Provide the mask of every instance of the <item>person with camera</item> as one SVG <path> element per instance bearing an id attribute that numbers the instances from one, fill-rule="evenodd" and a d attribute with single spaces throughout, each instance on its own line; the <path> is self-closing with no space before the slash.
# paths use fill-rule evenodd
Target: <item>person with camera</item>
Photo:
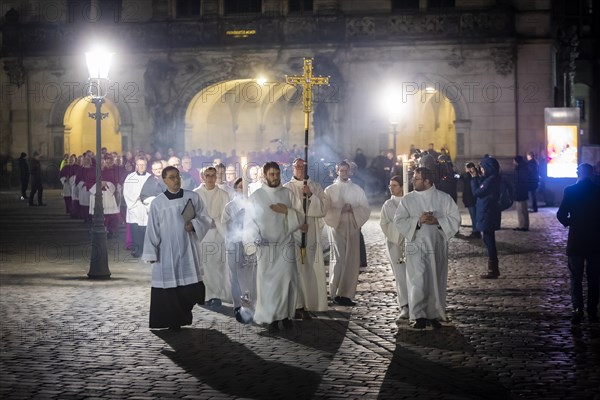
<path id="1" fill-rule="evenodd" d="M 488 260 L 487 273 L 479 276 L 483 279 L 497 279 L 500 274 L 499 269 L 499 263 L 495 238 L 495 231 L 500 229 L 501 221 L 501 211 L 498 203 L 500 195 L 500 186 L 501 180 L 499 162 L 494 158 L 489 156 L 485 156 L 480 162 L 479 171 L 475 168 L 468 171 L 472 176 L 471 187 L 473 194 L 477 199 L 476 204 L 476 219 L 475 226 L 478 231 L 482 232 L 483 236 L 483 241 L 486 247 L 488 255 Z"/>

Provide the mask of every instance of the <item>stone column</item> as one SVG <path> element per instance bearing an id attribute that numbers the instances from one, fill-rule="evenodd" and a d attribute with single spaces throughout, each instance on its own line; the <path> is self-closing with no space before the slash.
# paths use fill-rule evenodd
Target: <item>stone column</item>
<path id="1" fill-rule="evenodd" d="M 471 150 L 471 137 L 470 133 L 471 127 L 471 120 L 455 120 L 454 124 L 456 132 L 456 153 L 453 157 L 455 160 L 461 158 L 468 158 L 472 157 Z"/>

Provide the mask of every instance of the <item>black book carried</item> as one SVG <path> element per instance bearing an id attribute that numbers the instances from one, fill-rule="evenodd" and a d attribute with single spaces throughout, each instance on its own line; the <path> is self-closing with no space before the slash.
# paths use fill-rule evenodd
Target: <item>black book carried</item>
<path id="1" fill-rule="evenodd" d="M 191 199 L 188 199 L 188 200 L 181 214 L 183 218 L 185 223 L 187 223 L 194 219 L 196 215 L 194 206 Z"/>

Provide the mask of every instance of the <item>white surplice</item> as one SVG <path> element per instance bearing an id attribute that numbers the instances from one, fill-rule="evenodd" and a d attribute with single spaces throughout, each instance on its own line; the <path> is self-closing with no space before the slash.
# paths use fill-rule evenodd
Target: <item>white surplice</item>
<path id="1" fill-rule="evenodd" d="M 306 256 L 303 264 L 300 250 L 298 251 L 296 259 L 300 280 L 300 291 L 297 303 L 297 308 L 304 308 L 310 311 L 324 311 L 328 310 L 326 273 L 323 256 L 323 247 L 321 241 L 321 235 L 324 225 L 323 217 L 326 213 L 326 196 L 321 185 L 309 179 L 307 183 L 312 194 L 307 203 L 306 219 L 308 226 L 308 231 L 305 236 Z M 304 181 L 293 178 L 283 186 L 291 190 L 302 203 L 303 200 L 303 191 Z M 302 235 L 301 231 L 296 231 L 294 235 L 298 246 L 300 246 Z"/>
<path id="2" fill-rule="evenodd" d="M 146 262 L 152 262 L 152 287 L 159 288 L 171 288 L 193 284 L 202 281 L 201 254 L 196 243 L 204 237 L 210 226 L 210 218 L 205 214 L 204 205 L 199 194 L 183 189 L 183 197 L 170 200 L 164 193 L 156 196 L 150 207 L 148 222 L 144 242 L 142 260 Z M 191 199 L 196 215 L 191 221 L 194 228 L 193 232 L 186 232 L 182 212 L 189 198 Z"/>
<path id="3" fill-rule="evenodd" d="M 250 206 L 246 210 L 244 218 L 244 227 L 243 240 L 246 253 L 251 255 L 256 251 L 257 265 L 257 298 L 254 319 L 256 323 L 269 323 L 287 318 L 294 318 L 298 285 L 298 274 L 296 264 L 296 246 L 293 234 L 299 228 L 303 218 L 302 207 L 295 195 L 288 189 L 281 186 L 273 188 L 265 184 L 251 195 L 249 199 Z M 288 210 L 287 215 L 270 210 L 270 205 L 281 203 L 287 206 Z"/>
<path id="4" fill-rule="evenodd" d="M 234 196 L 235 192 L 236 193 L 234 189 L 227 184 L 226 182 L 221 182 L 223 183 L 218 183 L 217 186 L 220 189 L 224 191 L 228 194 L 229 198 L 229 200 L 232 200 Z"/>
<path id="5" fill-rule="evenodd" d="M 393 273 L 396 281 L 397 302 L 399 307 L 408 306 L 408 298 L 407 279 L 405 257 L 405 240 L 394 225 L 394 217 L 401 197 L 393 196 L 383 204 L 380 216 L 380 226 L 386 238 L 386 243 L 388 251 L 388 255 Z"/>
<path id="6" fill-rule="evenodd" d="M 120 209 L 116 201 L 115 195 L 116 187 L 112 182 L 108 181 L 104 181 L 106 184 L 106 188 L 102 190 L 102 199 L 104 215 L 115 214 L 120 214 Z M 90 188 L 89 195 L 90 193 L 89 208 L 89 214 L 94 214 L 95 200 L 96 188 L 95 184 Z"/>
<path id="7" fill-rule="evenodd" d="M 89 206 L 90 202 L 90 193 L 83 181 L 79 181 L 77 184 L 77 190 L 80 206 Z"/>
<path id="8" fill-rule="evenodd" d="M 226 229 L 221 220 L 221 216 L 226 204 L 229 202 L 229 196 L 227 192 L 217 187 L 211 190 L 207 189 L 204 183 L 193 192 L 198 193 L 204 202 L 208 216 L 214 221 L 216 227 L 209 230 L 199 244 L 202 255 L 202 261 L 204 273 L 204 284 L 206 288 L 206 300 L 216 298 L 227 302 L 231 302 L 231 293 L 230 272 L 227 264 L 225 255 L 226 251 L 225 240 Z"/>
<path id="9" fill-rule="evenodd" d="M 151 174 L 147 172 L 141 175 L 136 172 L 132 172 L 126 178 L 123 187 L 123 196 L 127 205 L 126 222 L 130 224 L 136 224 L 140 226 L 147 226 L 148 214 L 147 209 L 142 202 L 140 198 L 141 191 L 144 184 Z"/>
<path id="10" fill-rule="evenodd" d="M 370 210 L 367 198 L 363 189 L 349 180 L 345 182 L 338 180 L 324 190 L 327 196 L 328 208 L 324 219 L 329 228 L 329 238 L 331 250 L 329 285 L 330 295 L 332 299 L 338 296 L 353 299 L 355 294 L 358 281 L 360 258 L 359 248 L 360 242 L 360 228 L 369 219 Z M 345 204 L 351 204 L 352 212 L 341 212 Z"/>
<path id="11" fill-rule="evenodd" d="M 246 298 L 253 310 L 256 297 L 256 267 L 250 263 L 245 263 L 243 243 L 243 226 L 245 210 L 248 206 L 248 199 L 242 195 L 235 193 L 233 200 L 226 204 L 221 217 L 222 224 L 225 225 L 227 232 L 225 238 L 227 248 L 226 257 L 231 276 L 231 284 L 232 300 L 235 308 L 242 306 L 242 297 Z"/>
<path id="12" fill-rule="evenodd" d="M 394 224 L 399 233 L 406 238 L 406 258 L 408 299 L 410 319 L 414 320 L 418 318 L 445 320 L 447 278 L 448 270 L 448 242 L 458 231 L 461 219 L 458 207 L 450 195 L 436 189 L 434 186 L 426 190 L 411 192 L 401 198 L 394 219 Z M 431 210 L 438 221 L 438 225 L 419 224 L 419 219 L 423 213 Z"/>

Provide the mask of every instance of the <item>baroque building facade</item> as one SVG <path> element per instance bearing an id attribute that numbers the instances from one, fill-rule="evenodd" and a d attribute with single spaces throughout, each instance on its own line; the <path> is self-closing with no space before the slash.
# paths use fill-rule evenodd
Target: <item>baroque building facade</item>
<path id="1" fill-rule="evenodd" d="M 303 57 L 314 58 L 315 74 L 330 76 L 330 86 L 316 89 L 311 144 L 330 157 L 349 157 L 358 146 L 371 156 L 396 144 L 398 154 L 407 154 L 410 145 L 425 149 L 429 142 L 449 148 L 454 158 L 464 162 L 490 153 L 505 161 L 528 151 L 543 152 L 545 143 L 544 107 L 587 105 L 587 119 L 582 119 L 581 144 L 598 143 L 592 111 L 597 108 L 593 77 L 598 72 L 593 60 L 577 75 L 579 41 L 594 24 L 562 18 L 559 30 L 553 24 L 563 2 L 515 0 L 251 0 L 114 0 L 3 1 L 0 133 L 0 153 L 4 163 L 24 152 L 40 151 L 47 159 L 60 159 L 63 153 L 80 153 L 95 146 L 95 123 L 87 115 L 94 110 L 87 97 L 85 54 L 94 43 L 102 43 L 115 53 L 106 105 L 110 117 L 102 122 L 102 145 L 112 150 L 195 149 L 244 152 L 261 150 L 279 143 L 288 148 L 303 144 L 303 111 L 298 89 L 285 84 L 285 76 L 302 74 Z M 577 0 L 579 17 L 591 8 L 591 2 Z"/>

